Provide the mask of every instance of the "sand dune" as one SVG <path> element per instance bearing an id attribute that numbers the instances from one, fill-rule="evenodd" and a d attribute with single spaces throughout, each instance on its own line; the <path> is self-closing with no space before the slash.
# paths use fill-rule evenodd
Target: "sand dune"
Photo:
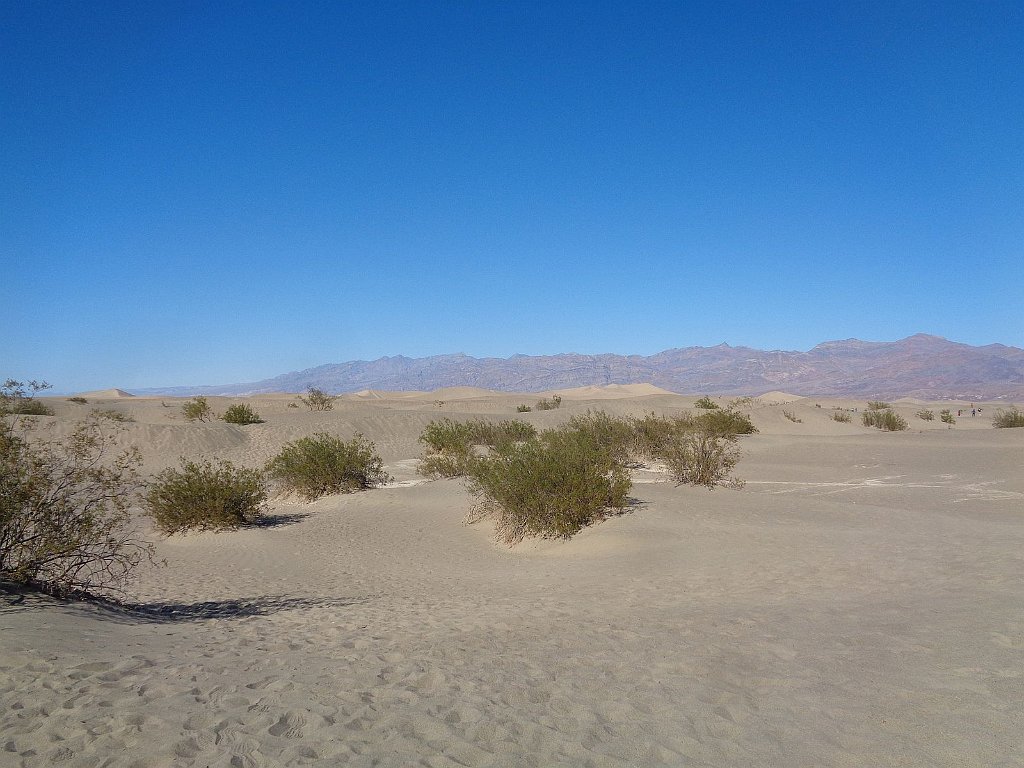
<path id="1" fill-rule="evenodd" d="M 81 397 L 99 399 L 109 399 L 126 398 L 135 397 L 130 393 L 122 389 L 113 388 L 109 389 L 77 393 Z"/>
<path id="2" fill-rule="evenodd" d="M 588 529 L 570 541 L 533 541 L 512 549 L 495 545 L 488 525 L 462 525 L 472 499 L 459 481 L 422 482 L 415 474 L 417 435 L 432 418 L 522 418 L 543 428 L 595 407 L 618 413 L 686 412 L 696 398 L 633 386 L 563 395 L 559 410 L 516 414 L 524 396 L 461 388 L 439 393 L 386 393 L 342 398 L 325 414 L 290 407 L 294 395 L 253 400 L 266 422 L 248 427 L 182 422 L 177 400 L 126 399 L 105 405 L 132 416 L 122 442 L 140 446 L 149 473 L 197 454 L 258 467 L 287 441 L 317 431 L 367 434 L 398 481 L 393 487 L 309 503 L 278 499 L 273 527 L 159 539 L 159 554 L 168 566 L 144 570 L 130 595 L 131 610 L 54 601 L 34 595 L 0 596 L 0 726 L 4 766 L 334 766 L 1008 766 L 1018 764 L 1024 721 L 1024 600 L 1019 589 L 1024 536 L 1024 430 L 993 430 L 985 417 L 961 417 L 953 427 L 914 418 L 918 403 L 896 403 L 913 428 L 895 435 L 830 419 L 831 408 L 863 408 L 864 402 L 767 394 L 749 410 L 761 433 L 743 438 L 742 490 L 676 488 L 655 471 L 638 472 L 632 511 Z M 60 435 L 90 407 L 50 398 L 57 416 L 38 420 Z M 216 411 L 245 398 L 209 398 Z"/>

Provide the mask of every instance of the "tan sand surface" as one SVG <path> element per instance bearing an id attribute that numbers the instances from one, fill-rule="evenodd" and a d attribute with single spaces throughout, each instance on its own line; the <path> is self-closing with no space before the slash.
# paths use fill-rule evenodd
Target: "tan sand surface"
<path id="1" fill-rule="evenodd" d="M 830 419 L 832 408 L 864 409 L 864 402 L 824 398 L 760 397 L 749 410 L 761 433 L 742 438 L 741 490 L 675 487 L 655 471 L 638 472 L 631 511 L 592 527 L 569 541 L 529 542 L 512 549 L 495 544 L 488 524 L 462 524 L 472 499 L 459 481 L 422 482 L 415 473 L 419 431 L 433 418 L 521 418 L 543 428 L 595 407 L 615 413 L 674 413 L 691 408 L 696 397 L 641 391 L 626 397 L 566 397 L 559 410 L 517 414 L 514 407 L 538 395 L 446 392 L 341 398 L 326 414 L 291 408 L 292 394 L 253 400 L 266 423 L 248 426 L 184 423 L 179 400 L 126 398 L 102 404 L 132 417 L 121 440 L 142 448 L 147 473 L 176 463 L 178 455 L 219 457 L 256 467 L 288 441 L 320 430 L 374 440 L 397 482 L 392 487 L 308 503 L 275 501 L 271 526 L 234 532 L 158 539 L 166 567 L 145 569 L 130 594 L 134 611 L 0 593 L 0 766 L 685 766 L 810 768 L 824 766 L 1021 766 L 1024 743 L 1024 430 L 992 430 L 993 403 L 952 426 L 916 419 L 917 403 L 896 403 L 912 429 L 891 434 Z M 59 436 L 92 407 L 51 398 L 57 417 L 38 419 Z M 209 398 L 217 412 L 243 398 Z"/>

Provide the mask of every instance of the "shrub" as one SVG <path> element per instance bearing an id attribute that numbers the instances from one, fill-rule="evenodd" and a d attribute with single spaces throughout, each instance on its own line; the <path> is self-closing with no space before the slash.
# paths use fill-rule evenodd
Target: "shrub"
<path id="1" fill-rule="evenodd" d="M 425 446 L 426 451 L 417 468 L 418 473 L 424 476 L 433 478 L 446 477 L 457 477 L 465 474 L 472 458 L 472 447 L 473 430 L 471 425 L 465 422 L 459 422 L 447 419 L 430 422 L 424 429 L 419 438 L 419 442 Z"/>
<path id="2" fill-rule="evenodd" d="M 940 420 L 944 423 L 951 424 L 949 425 L 955 424 L 956 418 L 952 414 L 950 409 L 944 409 L 940 411 Z"/>
<path id="3" fill-rule="evenodd" d="M 923 420 L 930 421 L 934 420 L 935 416 L 934 411 L 926 409 L 922 409 L 916 413 L 917 417 Z M 943 413 L 949 413 L 949 411 L 943 411 Z"/>
<path id="4" fill-rule="evenodd" d="M 208 461 L 200 463 L 181 459 L 181 469 L 167 469 L 157 475 L 145 496 L 145 506 L 156 527 L 166 535 L 194 529 L 216 531 L 236 528 L 257 522 L 264 513 L 268 496 L 266 482 L 261 472 L 254 469 L 236 467 L 228 461 L 218 460 L 216 466 Z"/>
<path id="5" fill-rule="evenodd" d="M 86 404 L 89 402 L 86 398 L 79 396 L 68 397 L 67 400 L 69 402 L 73 402 L 79 404 Z"/>
<path id="6" fill-rule="evenodd" d="M 633 417 L 629 424 L 632 436 L 631 459 L 639 461 L 649 461 L 661 458 L 669 445 L 696 427 L 694 421 L 690 416 L 679 416 L 672 418 L 657 416 L 652 412 L 640 418 Z"/>
<path id="7" fill-rule="evenodd" d="M 719 408 L 718 404 L 708 397 L 704 396 L 699 399 L 694 403 L 694 407 L 699 409 L 710 410 L 718 409 Z"/>
<path id="8" fill-rule="evenodd" d="M 111 409 L 93 409 L 92 413 L 99 417 L 106 419 L 110 421 L 124 424 L 127 423 L 135 423 L 134 417 L 125 413 Z"/>
<path id="9" fill-rule="evenodd" d="M 876 411 L 889 409 L 892 407 L 891 404 L 883 401 L 869 401 L 867 404 L 867 409 L 869 410 Z"/>
<path id="10" fill-rule="evenodd" d="M 247 403 L 230 405 L 221 417 L 223 421 L 238 425 L 246 425 L 260 423 L 264 423 L 259 414 L 251 407 Z"/>
<path id="11" fill-rule="evenodd" d="M 532 407 L 524 404 L 521 404 L 516 407 L 517 412 L 522 413 L 530 412 L 533 410 Z"/>
<path id="12" fill-rule="evenodd" d="M 122 592 L 137 566 L 145 560 L 152 561 L 152 546 L 136 537 L 129 511 L 138 497 L 138 467 L 142 460 L 136 447 L 115 454 L 118 427 L 96 413 L 78 424 L 70 434 L 62 439 L 28 440 L 16 421 L 0 420 L 0 579 L 34 586 L 55 594 Z"/>
<path id="13" fill-rule="evenodd" d="M 602 411 L 589 411 L 585 414 L 573 416 L 563 429 L 573 432 L 605 451 L 617 462 L 627 462 L 631 457 L 635 442 L 635 431 L 631 424 L 624 419 L 612 416 Z M 550 431 L 544 434 L 555 434 Z"/>
<path id="14" fill-rule="evenodd" d="M 562 398 L 556 394 L 550 399 L 544 398 L 538 401 L 534 407 L 535 410 L 542 411 L 557 409 L 561 406 Z"/>
<path id="15" fill-rule="evenodd" d="M 391 477 L 384 471 L 382 462 L 374 445 L 358 433 L 347 442 L 325 433 L 318 433 L 286 444 L 278 455 L 267 464 L 267 472 L 280 482 L 284 492 L 296 494 L 310 501 L 331 493 L 345 493 L 372 488 L 390 481 Z"/>
<path id="16" fill-rule="evenodd" d="M 872 426 L 885 431 L 901 431 L 908 429 L 908 423 L 903 417 L 893 411 L 889 410 L 870 409 L 862 413 L 862 421 L 865 426 Z"/>
<path id="17" fill-rule="evenodd" d="M 1024 427 L 1024 412 L 1020 411 L 1016 406 L 1011 406 L 1007 409 L 998 409 L 993 417 L 993 427 L 998 428 L 1015 428 Z"/>
<path id="18" fill-rule="evenodd" d="M 802 423 L 802 419 L 798 418 L 795 414 L 787 410 L 783 410 L 783 414 L 785 418 L 786 418 L 792 422 L 797 423 Z"/>
<path id="19" fill-rule="evenodd" d="M 837 422 L 846 423 L 850 423 L 852 419 L 850 414 L 844 411 L 833 411 L 831 414 L 831 419 Z"/>
<path id="20" fill-rule="evenodd" d="M 710 433 L 723 437 L 734 436 L 744 434 L 753 434 L 759 432 L 748 415 L 732 409 L 718 409 L 716 410 L 708 410 L 700 414 L 693 420 L 696 427 Z"/>
<path id="21" fill-rule="evenodd" d="M 52 385 L 44 381 L 32 380 L 28 382 L 23 382 L 8 378 L 0 388 L 0 416 L 11 414 L 18 415 L 38 415 L 51 416 L 55 414 L 50 407 L 34 398 L 39 392 L 49 389 Z"/>
<path id="22" fill-rule="evenodd" d="M 332 410 L 337 396 L 333 396 L 315 387 L 309 387 L 305 397 L 299 395 L 299 400 L 307 406 L 310 411 L 327 411 Z"/>
<path id="23" fill-rule="evenodd" d="M 622 509 L 626 504 L 631 482 L 626 468 L 613 459 L 609 451 L 594 441 L 593 434 L 567 426 L 541 433 L 539 439 L 509 445 L 473 463 L 470 478 L 470 489 L 479 500 L 470 520 L 494 516 L 498 539 L 512 545 L 527 536 L 567 538 L 613 509 Z"/>
<path id="24" fill-rule="evenodd" d="M 490 422 L 478 419 L 470 423 L 471 433 L 470 439 L 472 444 L 497 448 L 513 443 L 532 439 L 537 436 L 537 430 L 533 425 L 517 420 L 503 420 L 497 423 Z"/>
<path id="25" fill-rule="evenodd" d="M 194 421 L 207 422 L 212 421 L 214 415 L 212 409 L 208 403 L 206 398 L 202 396 L 197 396 L 182 405 L 182 412 L 186 420 L 191 422 Z"/>
<path id="26" fill-rule="evenodd" d="M 712 487 L 725 484 L 735 487 L 741 486 L 743 482 L 731 476 L 731 472 L 740 459 L 740 452 L 734 438 L 725 437 L 702 430 L 686 436 L 669 446 L 663 457 L 675 482 Z"/>

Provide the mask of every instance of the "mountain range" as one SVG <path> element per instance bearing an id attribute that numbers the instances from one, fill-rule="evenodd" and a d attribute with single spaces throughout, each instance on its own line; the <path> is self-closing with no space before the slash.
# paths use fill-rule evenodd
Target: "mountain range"
<path id="1" fill-rule="evenodd" d="M 560 354 L 545 356 L 516 355 L 508 358 L 480 358 L 459 354 L 412 358 L 401 356 L 323 365 L 254 382 L 213 386 L 188 386 L 134 390 L 138 395 L 246 395 L 275 392 L 302 392 L 312 386 L 334 394 L 366 390 L 430 390 L 454 386 L 472 386 L 501 391 L 535 392 L 590 385 L 649 383 L 668 390 L 689 394 L 757 395 L 775 389 L 795 394 L 868 398 L 914 397 L 923 399 L 1024 400 L 1024 349 L 998 344 L 973 346 L 922 333 L 893 342 L 871 342 L 854 339 L 824 342 L 807 351 L 769 351 L 727 345 L 671 349 L 650 356 Z"/>

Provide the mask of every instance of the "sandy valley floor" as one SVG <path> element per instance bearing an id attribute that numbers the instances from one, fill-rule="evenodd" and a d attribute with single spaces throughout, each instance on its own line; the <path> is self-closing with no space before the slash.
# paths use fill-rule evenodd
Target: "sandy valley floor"
<path id="1" fill-rule="evenodd" d="M 459 481 L 420 482 L 414 471 L 422 425 L 439 416 L 517 417 L 515 406 L 538 398 L 465 390 L 348 395 L 324 415 L 287 407 L 291 396 L 252 398 L 265 425 L 184 424 L 176 400 L 125 398 L 100 403 L 135 416 L 123 438 L 142 447 L 148 473 L 176 463 L 178 455 L 226 458 L 256 467 L 293 438 L 323 429 L 347 437 L 357 429 L 375 441 L 396 482 L 393 487 L 309 503 L 275 502 L 279 525 L 247 531 L 160 538 L 158 548 L 168 566 L 144 570 L 129 599 L 142 605 L 133 613 L 30 596 L 0 596 L 0 766 L 683 766 L 811 768 L 826 766 L 1024 766 L 1024 429 L 992 430 L 988 404 L 979 418 L 961 417 L 953 429 L 914 418 L 919 403 L 898 403 L 912 430 L 893 434 L 828 420 L 829 408 L 860 403 L 766 395 L 750 408 L 761 433 L 743 438 L 742 490 L 679 488 L 651 473 L 638 473 L 632 511 L 595 526 L 573 539 L 500 547 L 486 524 L 462 525 L 471 500 Z M 617 413 L 671 412 L 690 407 L 694 399 L 639 386 L 565 391 L 562 409 L 520 416 L 542 427 L 593 407 Z M 53 398 L 58 431 L 91 408 Z"/>

